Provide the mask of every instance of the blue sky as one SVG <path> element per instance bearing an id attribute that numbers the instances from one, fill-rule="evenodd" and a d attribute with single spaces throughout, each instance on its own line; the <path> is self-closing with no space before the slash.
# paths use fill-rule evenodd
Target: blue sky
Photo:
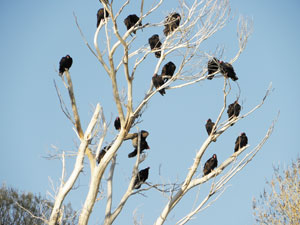
<path id="1" fill-rule="evenodd" d="M 97 0 L 89 2 L 75 1 L 19 1 L 15 2 L 4 0 L 0 2 L 0 54 L 1 74 L 0 78 L 1 132 L 0 182 L 21 190 L 44 194 L 51 189 L 48 177 L 52 177 L 54 183 L 58 184 L 60 174 L 61 164 L 59 160 L 48 160 L 44 158 L 48 152 L 53 152 L 52 144 L 66 151 L 75 151 L 78 141 L 70 123 L 61 111 L 53 83 L 55 79 L 68 105 L 68 96 L 56 72 L 60 58 L 69 53 L 73 58 L 73 65 L 70 70 L 83 127 L 87 126 L 94 106 L 100 101 L 104 108 L 107 121 L 112 120 L 117 114 L 111 93 L 111 85 L 107 76 L 96 59 L 89 51 L 85 45 L 74 22 L 73 11 L 77 15 L 80 25 L 88 40 L 91 44 L 96 26 L 96 12 L 101 7 Z M 248 1 L 232 0 L 231 5 L 233 18 L 225 28 L 204 44 L 204 48 L 214 50 L 218 43 L 225 47 L 223 60 L 228 61 L 234 56 L 237 49 L 236 28 L 239 15 L 244 15 L 254 18 L 254 30 L 246 48 L 234 66 L 238 76 L 244 113 L 260 102 L 270 82 L 272 82 L 274 90 L 262 107 L 252 115 L 236 124 L 209 147 L 202 161 L 202 165 L 214 153 L 218 154 L 219 164 L 232 153 L 235 139 L 243 131 L 247 133 L 251 147 L 255 146 L 266 132 L 268 127 L 280 110 L 280 116 L 273 134 L 254 160 L 230 182 L 228 189 L 214 205 L 197 215 L 197 220 L 189 224 L 219 224 L 228 225 L 253 224 L 252 206 L 252 198 L 258 196 L 265 186 L 265 180 L 272 177 L 272 166 L 279 163 L 286 165 L 299 155 L 299 150 L 297 145 L 300 108 L 299 101 L 299 72 L 297 68 L 300 50 L 299 39 L 300 15 L 298 14 L 300 3 L 296 0 L 281 1 L 259 0 Z M 154 96 L 142 118 L 139 128 L 150 131 L 148 141 L 151 148 L 146 161 L 140 167 L 151 166 L 149 179 L 151 183 L 182 181 L 190 166 L 195 153 L 207 136 L 204 125 L 208 118 L 216 118 L 221 108 L 223 79 L 215 79 L 211 81 L 205 81 L 184 89 L 168 90 L 165 96 Z M 136 195 L 131 198 L 115 224 L 132 224 L 132 211 L 137 208 L 137 216 L 143 216 L 144 224 L 153 224 L 167 200 L 161 194 L 151 189 L 145 196 Z M 128 181 L 134 160 L 128 159 L 127 155 L 132 149 L 131 144 L 125 142 L 119 151 L 115 178 L 116 182 L 114 189 L 114 207 L 118 202 Z M 137 73 L 134 90 L 135 106 L 149 87 L 156 60 L 152 55 Z M 88 164 L 77 183 L 77 187 L 66 201 L 71 201 L 74 209 L 80 209 L 88 186 Z M 193 207 L 195 190 L 183 200 L 170 215 L 166 224 L 173 224 Z M 166 0 L 157 14 L 150 18 L 158 20 L 177 7 L 172 0 Z M 89 224 L 101 224 L 104 215 L 102 206 L 98 202 Z M 153 31 L 138 31 L 137 43 L 145 44 Z M 132 3 L 125 11 L 120 22 L 129 14 L 139 12 Z M 234 86 L 228 101 L 233 103 L 238 89 Z M 207 192 L 210 182 L 200 188 L 200 196 Z M 68 174 L 70 174 L 74 159 L 67 159 Z M 116 133 L 112 128 L 106 140 L 108 143 Z M 120 87 L 124 87 L 124 77 L 120 75 Z M 121 23 L 120 28 L 121 34 L 126 29 Z"/>

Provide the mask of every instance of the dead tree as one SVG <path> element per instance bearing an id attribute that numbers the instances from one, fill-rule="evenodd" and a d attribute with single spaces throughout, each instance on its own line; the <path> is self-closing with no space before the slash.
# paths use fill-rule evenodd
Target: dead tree
<path id="1" fill-rule="evenodd" d="M 60 186 L 55 194 L 54 206 L 48 223 L 52 225 L 57 223 L 62 205 L 65 198 L 71 190 L 85 165 L 83 163 L 85 155 L 89 158 L 90 176 L 89 189 L 80 213 L 79 224 L 84 225 L 88 223 L 90 216 L 99 194 L 99 187 L 103 180 L 104 171 L 109 170 L 106 193 L 106 208 L 103 214 L 105 224 L 112 224 L 121 212 L 127 201 L 133 194 L 146 191 L 153 188 L 161 191 L 158 184 L 151 185 L 147 188 L 139 190 L 134 190 L 134 183 L 139 170 L 139 164 L 147 157 L 140 153 L 140 144 L 137 145 L 137 157 L 132 168 L 132 175 L 127 190 L 113 211 L 112 207 L 113 192 L 112 194 L 113 179 L 117 157 L 117 153 L 124 140 L 136 138 L 139 144 L 142 139 L 139 132 L 134 133 L 131 130 L 136 124 L 144 112 L 147 104 L 161 90 L 177 92 L 173 89 L 185 88 L 203 81 L 207 79 L 207 62 L 215 57 L 220 57 L 222 50 L 211 54 L 200 49 L 204 41 L 212 36 L 227 24 L 230 13 L 229 0 L 195 0 L 189 4 L 184 1 L 180 1 L 180 6 L 177 11 L 180 16 L 180 23 L 169 32 L 167 36 L 161 39 L 162 44 L 159 49 L 161 56 L 153 67 L 152 74 L 160 74 L 159 69 L 167 62 L 166 57 L 176 53 L 180 59 L 180 63 L 176 63 L 176 72 L 169 77 L 165 77 L 163 84 L 155 89 L 150 78 L 148 82 L 149 88 L 142 100 L 134 108 L 133 103 L 134 97 L 132 91 L 137 68 L 146 61 L 148 57 L 153 56 L 152 51 L 149 46 L 135 47 L 136 35 L 142 35 L 142 29 L 158 28 L 162 30 L 166 24 L 165 16 L 155 23 L 143 22 L 155 11 L 159 10 L 163 0 L 156 1 L 151 8 L 144 9 L 144 0 L 140 0 L 139 20 L 124 33 L 119 32 L 119 27 L 125 25 L 116 23 L 121 19 L 127 17 L 123 13 L 124 8 L 134 4 L 127 0 L 120 8 L 111 1 L 100 0 L 103 6 L 109 15 L 100 21 L 95 33 L 93 46 L 89 44 L 84 35 L 75 16 L 75 21 L 87 47 L 97 59 L 110 79 L 113 91 L 114 103 L 117 109 L 121 126 L 116 137 L 110 141 L 110 146 L 101 155 L 101 160 L 98 165 L 96 162 L 101 151 L 107 132 L 110 128 L 104 117 L 104 109 L 98 104 L 95 109 L 87 130 L 83 130 L 78 112 L 70 73 L 66 70 L 62 77 L 62 81 L 68 91 L 71 102 L 72 114 L 68 109 L 57 88 L 62 110 L 68 118 L 74 125 L 80 143 L 76 156 L 76 160 L 73 170 L 68 178 L 65 177 L 65 162 L 63 158 L 63 168 Z M 199 178 L 195 176 L 196 170 L 201 170 L 200 163 L 205 152 L 210 144 L 240 120 L 245 118 L 262 106 L 270 91 L 270 86 L 261 102 L 250 111 L 236 117 L 226 119 L 225 111 L 228 105 L 227 98 L 231 93 L 231 86 L 233 82 L 221 74 L 219 70 L 213 73 L 224 79 L 223 93 L 223 100 L 218 117 L 214 118 L 215 124 L 212 131 L 195 155 L 194 160 L 183 181 L 178 183 L 168 190 L 171 194 L 167 203 L 154 224 L 163 224 L 171 211 L 190 190 L 205 183 L 212 178 L 216 179 L 212 185 L 210 192 L 196 208 L 179 220 L 177 224 L 183 224 L 189 221 L 191 217 L 214 201 L 210 200 L 217 193 L 223 193 L 225 185 L 230 179 L 247 165 L 261 148 L 272 132 L 274 124 L 271 125 L 265 136 L 257 146 L 248 151 L 249 145 L 245 146 L 222 162 L 219 162 L 219 166 L 207 175 Z M 241 18 L 238 27 L 238 34 L 239 48 L 236 54 L 229 63 L 234 64 L 244 50 L 252 27 L 251 21 Z M 120 70 L 122 66 L 127 83 L 125 99 L 120 94 L 118 77 L 122 76 Z M 106 45 L 98 45 L 100 32 L 102 38 L 105 37 Z M 97 147 L 92 150 L 90 146 L 91 140 L 97 143 Z M 118 57 L 116 53 L 120 48 L 123 52 L 122 58 Z M 239 155 L 245 151 L 249 152 L 240 160 Z M 226 172 L 222 171 L 230 165 L 232 166 L 230 170 Z M 191 66 L 198 64 L 198 68 Z M 202 70 L 198 69 L 202 64 Z"/>

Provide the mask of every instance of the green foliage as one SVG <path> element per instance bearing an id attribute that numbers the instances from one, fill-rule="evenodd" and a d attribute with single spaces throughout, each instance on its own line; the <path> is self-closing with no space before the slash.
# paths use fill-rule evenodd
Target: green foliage
<path id="1" fill-rule="evenodd" d="M 293 162 L 291 166 L 286 169 L 274 168 L 274 178 L 269 182 L 267 182 L 269 188 L 263 192 L 260 196 L 258 200 L 254 199 L 253 202 L 254 215 L 258 224 L 286 225 L 291 225 L 300 224 L 300 161 L 299 157 L 296 162 Z"/>
<path id="2" fill-rule="evenodd" d="M 52 203 L 47 200 L 40 195 L 35 195 L 31 193 L 23 193 L 13 188 L 9 188 L 4 185 L 0 188 L 0 225 L 40 225 L 45 224 L 46 218 L 49 218 L 51 213 L 52 207 Z M 76 212 L 72 208 L 70 204 L 69 204 L 62 207 L 64 211 L 63 216 L 60 224 L 65 225 L 70 225 L 77 224 L 78 220 Z"/>

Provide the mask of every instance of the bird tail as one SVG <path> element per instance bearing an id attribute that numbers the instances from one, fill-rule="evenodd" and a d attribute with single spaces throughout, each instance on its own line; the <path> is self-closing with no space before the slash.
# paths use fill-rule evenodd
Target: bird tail
<path id="1" fill-rule="evenodd" d="M 157 52 L 155 52 L 155 54 L 156 58 L 160 58 L 161 56 L 161 52 L 159 51 Z"/>
<path id="2" fill-rule="evenodd" d="M 137 155 L 137 150 L 135 149 L 134 151 L 128 154 L 128 158 L 131 158 Z"/>
<path id="3" fill-rule="evenodd" d="M 158 92 L 160 93 L 163 97 L 165 93 L 166 95 L 165 89 L 163 89 Z"/>
<path id="4" fill-rule="evenodd" d="M 207 78 L 208 80 L 212 80 L 214 76 L 215 75 L 208 75 Z"/>
<path id="5" fill-rule="evenodd" d="M 170 32 L 170 30 L 168 26 L 166 26 L 163 31 L 164 35 L 167 36 L 168 36 L 169 32 Z"/>

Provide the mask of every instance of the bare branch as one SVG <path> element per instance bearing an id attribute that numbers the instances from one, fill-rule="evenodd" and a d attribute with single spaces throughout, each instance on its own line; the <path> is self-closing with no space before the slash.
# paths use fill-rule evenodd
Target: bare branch
<path id="1" fill-rule="evenodd" d="M 123 196 L 118 206 L 112 214 L 110 220 L 105 224 L 110 224 L 114 221 L 121 211 L 129 197 L 133 194 L 133 191 L 135 179 L 138 173 L 138 167 L 140 162 L 140 145 L 141 137 L 141 133 L 140 131 L 138 135 L 137 156 L 136 161 L 132 171 L 132 175 L 128 188 L 126 192 Z"/>
<path id="2" fill-rule="evenodd" d="M 110 218 L 111 214 L 112 200 L 112 183 L 115 165 L 116 165 L 116 156 L 115 156 L 112 158 L 110 170 L 107 182 L 107 201 L 105 215 L 105 221 L 106 221 Z"/>
<path id="3" fill-rule="evenodd" d="M 73 186 L 78 177 L 80 172 L 83 168 L 83 163 L 85 151 L 88 145 L 89 141 L 91 137 L 91 133 L 97 121 L 99 114 L 100 110 L 100 106 L 98 103 L 94 113 L 89 125 L 84 135 L 78 150 L 78 155 L 75 163 L 74 168 L 70 176 L 66 182 L 63 186 L 59 191 L 57 197 L 56 195 L 55 200 L 52 212 L 49 221 L 49 225 L 55 225 L 58 219 L 59 211 L 63 202 L 64 199 Z"/>
<path id="4" fill-rule="evenodd" d="M 205 140 L 200 149 L 197 153 L 194 162 L 187 175 L 185 180 L 180 189 L 175 195 L 176 196 L 171 197 L 169 201 L 162 212 L 160 216 L 156 221 L 156 225 L 163 224 L 166 218 L 169 213 L 187 192 L 193 187 L 200 184 L 221 173 L 223 170 L 225 168 L 234 161 L 236 157 L 244 151 L 248 146 L 241 149 L 226 160 L 217 169 L 206 176 L 200 178 L 196 184 L 192 178 L 196 171 L 199 165 L 201 159 L 204 153 L 208 146 L 211 142 L 211 140 L 215 139 L 219 136 L 226 130 L 234 123 L 241 118 L 234 118 L 229 121 L 212 136 L 211 135 Z M 261 106 L 264 102 L 269 93 L 271 87 L 269 87 L 266 94 L 263 99 L 262 103 L 255 107 L 254 106 L 254 110 L 249 111 L 252 113 Z M 260 149 L 264 143 L 268 138 L 272 130 L 274 125 L 272 125 L 270 129 L 270 133 L 268 132 L 265 139 L 263 139 L 262 144 L 259 148 Z M 226 104 L 226 97 L 227 93 L 224 91 L 224 100 Z M 224 106 L 222 107 L 221 114 L 224 110 Z M 226 83 L 224 85 L 224 89 L 225 91 Z M 249 116 L 249 113 L 245 114 Z"/>
<path id="5" fill-rule="evenodd" d="M 65 115 L 71 122 L 75 127 L 75 123 L 72 118 L 62 98 L 58 88 L 56 84 L 55 80 L 53 80 L 56 91 L 57 94 L 60 102 L 60 105 L 61 109 Z"/>
<path id="6" fill-rule="evenodd" d="M 66 79 L 67 77 L 68 86 L 67 86 L 71 103 L 73 114 L 75 120 L 75 124 L 76 130 L 78 134 L 80 139 L 84 138 L 79 115 L 77 108 L 72 82 L 71 77 L 69 73 L 69 71 L 65 71 Z M 93 171 L 93 170 L 95 166 L 95 160 L 93 155 L 90 149 L 88 147 L 86 150 L 86 153 L 88 157 L 89 158 L 91 171 Z"/>
<path id="7" fill-rule="evenodd" d="M 61 190 L 64 185 L 66 183 L 64 182 L 65 176 L 65 153 L 63 150 L 61 161 L 62 159 L 62 170 L 61 181 L 60 188 Z"/>
<path id="8" fill-rule="evenodd" d="M 73 11 L 73 17 L 74 15 L 76 25 L 80 32 L 80 34 L 84 41 L 87 46 L 92 53 L 92 54 L 98 58 L 97 55 L 93 50 L 87 41 L 78 23 L 77 18 L 77 17 Z"/>

